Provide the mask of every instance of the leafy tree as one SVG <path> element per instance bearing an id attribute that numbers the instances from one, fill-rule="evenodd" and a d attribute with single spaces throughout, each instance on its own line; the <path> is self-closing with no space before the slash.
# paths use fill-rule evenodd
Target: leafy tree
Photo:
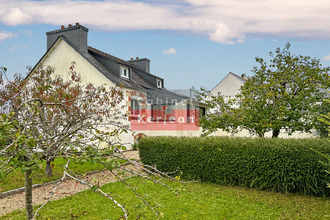
<path id="1" fill-rule="evenodd" d="M 321 105 L 320 115 L 316 128 L 321 138 L 322 137 L 329 137 L 330 133 L 329 127 L 330 125 L 330 99 L 324 99 Z"/>
<path id="2" fill-rule="evenodd" d="M 125 147 L 120 145 L 118 135 L 128 130 L 123 121 L 125 117 L 119 105 L 123 97 L 121 88 L 107 88 L 103 85 L 97 87 L 90 83 L 83 84 L 81 77 L 75 70 L 75 66 L 73 62 L 69 72 L 69 80 L 65 81 L 60 77 L 55 75 L 53 68 L 40 68 L 33 72 L 26 78 L 16 75 L 14 80 L 5 82 L 1 78 L 6 76 L 6 68 L 0 68 L 0 104 L 3 110 L 0 116 L 0 176 L 3 178 L 16 168 L 20 168 L 25 174 L 25 187 L 27 219 L 34 219 L 39 209 L 33 214 L 32 197 L 32 185 L 33 181 L 31 177 L 33 170 L 38 169 L 41 161 L 47 161 L 46 173 L 51 174 L 50 162 L 57 157 L 66 157 L 75 159 L 79 161 L 88 161 L 101 163 L 112 173 L 120 179 L 120 175 L 114 172 L 115 169 L 124 169 L 137 175 L 146 176 L 120 166 L 125 160 L 143 171 L 165 175 L 152 167 L 144 167 L 137 163 L 129 160 L 121 154 L 113 153 Z M 124 213 L 124 218 L 128 217 L 127 210 L 111 196 L 105 193 L 96 185 L 82 181 L 69 170 L 69 160 L 60 183 L 67 177 L 88 185 L 96 192 L 112 200 Z"/>
<path id="3" fill-rule="evenodd" d="M 277 48 L 274 54 L 270 52 L 271 59 L 269 64 L 262 58 L 257 57 L 255 62 L 259 63 L 259 67 L 254 67 L 254 71 L 255 75 L 249 78 L 241 88 L 235 99 L 232 99 L 227 102 L 220 98 L 211 97 L 208 102 L 213 103 L 212 106 L 221 106 L 219 113 L 215 116 L 210 116 L 203 119 L 201 124 L 206 131 L 214 130 L 215 127 L 228 129 L 235 132 L 237 128 L 246 129 L 251 133 L 263 137 L 266 132 L 272 131 L 272 137 L 277 137 L 280 133 L 280 129 L 284 129 L 290 134 L 296 131 L 310 132 L 318 124 L 317 119 L 321 110 L 321 104 L 322 100 L 326 95 L 326 89 L 329 88 L 329 67 L 323 68 L 319 61 L 308 56 L 298 56 L 291 54 L 289 50 L 291 44 L 287 43 L 284 49 Z M 226 120 L 226 124 L 218 124 Z"/>

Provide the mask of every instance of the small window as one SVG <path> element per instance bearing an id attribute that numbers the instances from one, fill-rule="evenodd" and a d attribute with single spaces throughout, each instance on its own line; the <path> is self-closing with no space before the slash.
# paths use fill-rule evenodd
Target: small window
<path id="1" fill-rule="evenodd" d="M 121 67 L 121 77 L 129 79 L 129 69 L 126 67 Z"/>
<path id="2" fill-rule="evenodd" d="M 157 80 L 157 88 L 162 88 L 163 87 L 162 84 L 162 80 L 158 79 Z"/>
<path id="3" fill-rule="evenodd" d="M 141 106 L 139 100 L 135 99 L 131 99 L 131 119 L 134 120 L 138 120 L 139 115 L 141 112 Z"/>

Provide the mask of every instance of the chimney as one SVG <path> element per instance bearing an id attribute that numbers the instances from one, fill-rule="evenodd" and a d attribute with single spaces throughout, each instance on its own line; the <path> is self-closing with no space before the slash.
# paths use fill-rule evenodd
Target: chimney
<path id="1" fill-rule="evenodd" d="M 150 73 L 150 60 L 146 58 L 143 58 L 139 59 L 139 57 L 136 57 L 136 59 L 130 58 L 132 59 L 127 61 L 132 64 L 137 68 L 148 73 Z"/>
<path id="2" fill-rule="evenodd" d="M 63 24 L 60 29 L 48 32 L 46 32 L 47 38 L 47 50 L 53 45 L 58 38 L 58 37 L 62 36 L 78 50 L 81 52 L 87 53 L 88 48 L 87 43 L 88 28 L 82 26 L 77 23 L 76 22 L 76 26 L 72 26 L 70 23 L 66 29 Z"/>

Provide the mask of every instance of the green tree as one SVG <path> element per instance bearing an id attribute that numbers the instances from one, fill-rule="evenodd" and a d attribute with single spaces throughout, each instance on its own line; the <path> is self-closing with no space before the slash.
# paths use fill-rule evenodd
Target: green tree
<path id="1" fill-rule="evenodd" d="M 316 122 L 316 129 L 321 137 L 324 138 L 329 137 L 330 132 L 329 128 L 330 124 L 330 99 L 324 99 L 321 105 L 320 110 L 320 116 L 318 122 L 317 124 Z"/>
<path id="2" fill-rule="evenodd" d="M 263 137 L 266 132 L 272 131 L 272 137 L 277 137 L 280 133 L 280 129 L 284 129 L 290 134 L 296 131 L 309 132 L 318 125 L 317 118 L 320 114 L 322 101 L 326 96 L 330 81 L 329 74 L 329 67 L 323 68 L 318 59 L 314 59 L 308 56 L 296 55 L 289 53 L 290 45 L 288 42 L 284 49 L 277 48 L 274 55 L 271 51 L 269 64 L 262 58 L 257 57 L 256 60 L 260 67 L 254 67 L 253 71 L 255 75 L 249 78 L 241 88 L 239 93 L 235 98 L 230 100 L 226 103 L 222 99 L 211 97 L 209 102 L 214 102 L 213 106 L 220 106 L 223 110 L 218 113 L 214 120 L 208 121 L 211 117 L 202 119 L 202 125 L 205 131 L 217 127 L 222 128 L 225 124 L 219 125 L 219 122 L 226 121 L 230 126 L 226 128 L 235 132 L 238 128 L 246 129 L 251 133 Z"/>

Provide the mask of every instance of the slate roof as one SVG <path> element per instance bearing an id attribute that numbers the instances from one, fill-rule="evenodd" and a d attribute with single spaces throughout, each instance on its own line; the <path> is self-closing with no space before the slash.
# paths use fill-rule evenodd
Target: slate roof
<path id="1" fill-rule="evenodd" d="M 164 88 L 161 89 L 154 86 L 152 86 L 156 84 L 156 79 L 163 79 L 161 78 L 137 68 L 131 63 L 96 49 L 88 46 L 88 54 L 89 54 L 103 65 L 106 67 L 110 65 L 111 62 L 115 62 L 129 67 L 131 68 L 131 80 L 125 80 L 120 77 L 116 77 L 120 79 L 124 86 L 128 86 L 132 88 L 136 88 L 144 90 L 147 92 L 147 98 L 149 103 L 157 104 L 161 101 L 162 104 L 167 104 L 176 103 L 180 102 L 184 100 L 191 99 L 187 96 L 179 95 Z"/>
<path id="2" fill-rule="evenodd" d="M 189 97 L 182 95 L 180 95 L 165 89 L 161 89 L 163 90 L 148 90 L 147 93 L 147 99 L 149 104 L 157 104 L 161 105 L 166 104 L 173 104 L 182 102 L 182 101 L 190 99 Z"/>
<path id="3" fill-rule="evenodd" d="M 101 51 L 87 45 L 87 51 L 85 52 L 81 50 L 69 40 L 65 36 L 61 35 L 54 42 L 51 46 L 49 46 L 47 51 L 44 55 L 38 62 L 29 74 L 31 74 L 33 71 L 41 62 L 48 53 L 59 40 L 64 40 L 68 44 L 78 53 L 82 56 L 92 65 L 97 69 L 112 82 L 116 85 L 147 92 L 148 100 L 150 99 L 152 102 L 156 103 L 157 100 L 162 100 L 162 103 L 172 103 L 172 101 L 181 102 L 181 101 L 189 99 L 187 96 L 179 95 L 168 90 L 164 88 L 158 88 L 155 86 L 158 78 L 163 81 L 163 79 L 159 77 L 144 71 L 138 68 L 131 63 L 114 56 Z M 131 78 L 129 79 L 122 78 L 119 74 L 112 70 L 113 65 L 118 65 L 119 64 L 131 68 L 130 74 Z M 46 33 L 52 33 L 51 31 Z M 67 30 L 71 30 L 70 28 Z"/>

